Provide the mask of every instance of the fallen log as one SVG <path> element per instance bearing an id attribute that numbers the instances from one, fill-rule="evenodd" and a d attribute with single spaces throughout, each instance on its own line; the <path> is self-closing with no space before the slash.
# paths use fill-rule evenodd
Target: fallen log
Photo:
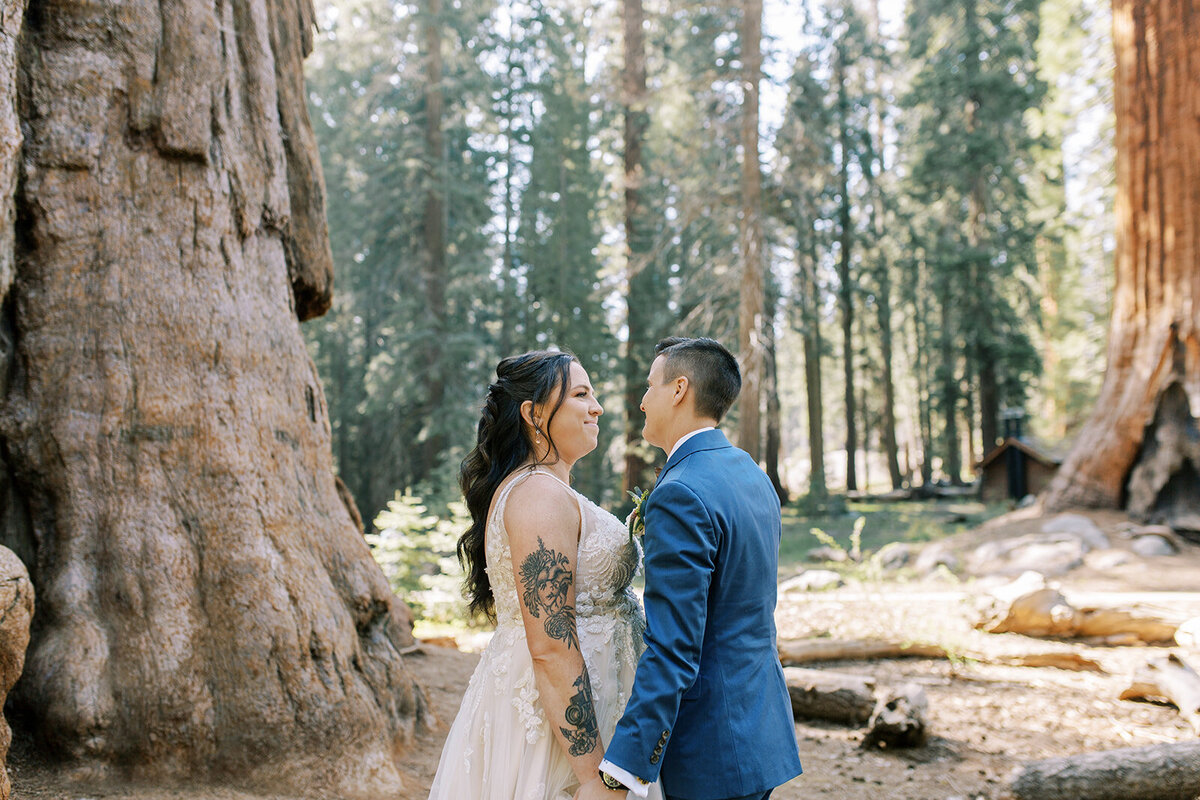
<path id="1" fill-rule="evenodd" d="M 1165 701 L 1177 708 L 1196 734 L 1200 736 L 1200 676 L 1185 662 L 1174 653 L 1164 658 L 1155 658 L 1135 672 L 1131 686 L 1120 694 L 1120 700 Z"/>
<path id="2" fill-rule="evenodd" d="M 1051 667 L 1067 670 L 1105 672 L 1098 662 L 1073 653 L 1038 653 L 1014 655 L 988 656 L 980 653 L 951 651 L 940 645 L 916 642 L 900 642 L 884 640 L 867 640 L 802 639 L 778 641 L 778 651 L 783 667 L 793 667 L 804 664 L 841 660 L 868 660 L 906 657 L 925 658 L 958 658 L 984 663 L 1010 666 Z"/>
<path id="3" fill-rule="evenodd" d="M 876 704 L 874 678 L 830 671 L 785 667 L 784 674 L 795 718 L 821 719 L 851 725 L 860 725 L 869 721 Z"/>
<path id="4" fill-rule="evenodd" d="M 865 749 L 875 748 L 884 749 L 911 748 L 923 746 L 927 740 L 926 712 L 928 707 L 927 696 L 922 688 L 915 684 L 907 684 L 880 697 L 870 718 L 868 731 L 860 746 Z"/>
<path id="5" fill-rule="evenodd" d="M 1046 585 L 1044 577 L 1036 573 L 1026 573 L 1015 581 L 995 591 L 993 602 L 974 626 L 989 633 L 1016 633 L 1032 637 L 1083 638 L 1098 644 L 1157 644 L 1173 642 L 1178 625 L 1142 610 L 1129 608 L 1075 608 L 1057 588 Z"/>
<path id="6" fill-rule="evenodd" d="M 866 660 L 905 657 L 932 658 L 946 658 L 950 653 L 942 646 L 922 643 L 864 639 L 850 640 L 816 639 L 780 640 L 777 645 L 781 662 L 784 666 L 795 666 L 808 663 L 839 660 Z"/>
<path id="7" fill-rule="evenodd" d="M 1037 667 L 1049 667 L 1072 671 L 1085 671 L 1101 673 L 1106 672 L 1099 663 L 1073 652 L 1051 652 L 1020 655 L 992 657 L 986 659 L 986 663 L 1016 666 Z"/>
<path id="8" fill-rule="evenodd" d="M 1026 763 L 1015 770 L 1010 781 L 1010 791 L 1017 800 L 1194 800 L 1200 793 L 1200 741 L 1183 742 L 1087 753 L 1073 756 L 1053 758 Z"/>

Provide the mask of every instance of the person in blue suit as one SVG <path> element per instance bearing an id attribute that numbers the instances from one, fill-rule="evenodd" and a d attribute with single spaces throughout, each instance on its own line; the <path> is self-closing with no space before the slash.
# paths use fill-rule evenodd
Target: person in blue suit
<path id="1" fill-rule="evenodd" d="M 668 459 L 644 506 L 646 649 L 639 662 L 630 699 L 608 746 L 597 777 L 580 787 L 575 800 L 623 800 L 627 794 L 644 798 L 647 784 L 659 779 L 668 800 L 765 800 L 775 788 L 801 773 L 789 696 L 777 653 L 774 616 L 781 521 L 779 500 L 767 476 L 747 453 L 732 446 L 717 426 L 742 388 L 736 359 L 712 338 L 670 338 L 658 343 L 641 408 L 645 415 L 643 439 L 667 452 Z"/>

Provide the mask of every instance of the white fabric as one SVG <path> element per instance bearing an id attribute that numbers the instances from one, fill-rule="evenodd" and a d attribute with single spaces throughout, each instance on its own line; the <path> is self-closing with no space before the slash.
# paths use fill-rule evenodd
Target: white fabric
<path id="1" fill-rule="evenodd" d="M 715 429 L 714 426 L 707 426 L 692 431 L 684 435 L 677 441 L 668 455 L 668 461 L 679 448 L 686 441 L 694 436 L 704 432 L 710 431 Z"/>
<path id="2" fill-rule="evenodd" d="M 620 781 L 626 786 L 630 793 L 640 798 L 647 798 L 651 786 L 638 777 L 605 759 L 601 762 L 600 769 Z"/>
<path id="3" fill-rule="evenodd" d="M 581 530 L 576 569 L 576 621 L 581 649 L 592 686 L 602 743 L 608 742 L 628 700 L 639 656 L 643 648 L 644 616 L 630 584 L 642 561 L 640 542 L 630 540 L 625 524 L 540 468 L 518 476 L 502 488 L 486 525 L 485 542 L 487 572 L 495 598 L 497 628 L 469 683 L 456 718 L 446 739 L 429 800 L 569 800 L 580 785 L 542 709 L 522 621 L 510 546 L 503 522 L 505 504 L 512 489 L 535 473 L 552 476 L 575 497 L 580 506 Z M 648 795 L 652 800 L 663 800 L 657 784 Z"/>

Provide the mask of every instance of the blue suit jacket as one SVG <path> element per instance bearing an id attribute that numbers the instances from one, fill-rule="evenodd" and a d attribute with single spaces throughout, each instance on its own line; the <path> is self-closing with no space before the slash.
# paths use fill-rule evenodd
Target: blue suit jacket
<path id="1" fill-rule="evenodd" d="M 646 503 L 645 564 L 646 649 L 639 662 L 632 694 L 604 757 L 648 782 L 661 778 L 666 794 L 690 800 L 718 800 L 767 791 L 801 773 L 790 701 L 777 652 L 774 617 L 781 522 L 779 501 L 768 478 L 746 452 L 732 447 L 720 430 L 693 435 L 670 457 Z"/>

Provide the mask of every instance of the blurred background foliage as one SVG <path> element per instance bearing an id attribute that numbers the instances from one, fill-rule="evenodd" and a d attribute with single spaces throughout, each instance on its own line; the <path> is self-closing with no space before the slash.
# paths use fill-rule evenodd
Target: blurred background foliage
<path id="1" fill-rule="evenodd" d="M 1082 422 L 1100 386 L 1111 284 L 1113 168 L 1110 11 L 1105 0 L 782 0 L 767 2 L 526 0 L 318 0 L 320 32 L 307 68 L 310 110 L 323 160 L 336 285 L 333 310 L 304 329 L 325 384 L 338 471 L 374 530 L 372 541 L 395 584 L 415 604 L 441 607 L 420 553 L 440 565 L 463 524 L 456 481 L 494 365 L 503 355 L 555 346 L 578 354 L 606 407 L 599 450 L 576 465 L 576 488 L 619 513 L 628 505 L 622 488 L 648 484 L 646 469 L 660 457 L 638 443 L 638 399 L 653 343 L 664 334 L 710 335 L 739 350 L 739 300 L 761 291 L 764 390 L 761 396 L 763 462 L 801 514 L 842 493 L 969 482 L 975 465 L 999 441 L 1004 410 L 1023 409 L 1027 433 L 1048 450 L 1061 449 Z M 742 168 L 747 80 L 761 87 L 757 136 L 760 191 L 747 198 Z M 749 215 L 760 224 L 763 280 L 750 286 L 740 225 Z M 743 59 L 747 14 L 762 16 L 761 61 Z M 642 52 L 626 57 L 627 24 L 642 16 Z M 743 409 L 735 405 L 728 429 L 734 432 Z"/>

